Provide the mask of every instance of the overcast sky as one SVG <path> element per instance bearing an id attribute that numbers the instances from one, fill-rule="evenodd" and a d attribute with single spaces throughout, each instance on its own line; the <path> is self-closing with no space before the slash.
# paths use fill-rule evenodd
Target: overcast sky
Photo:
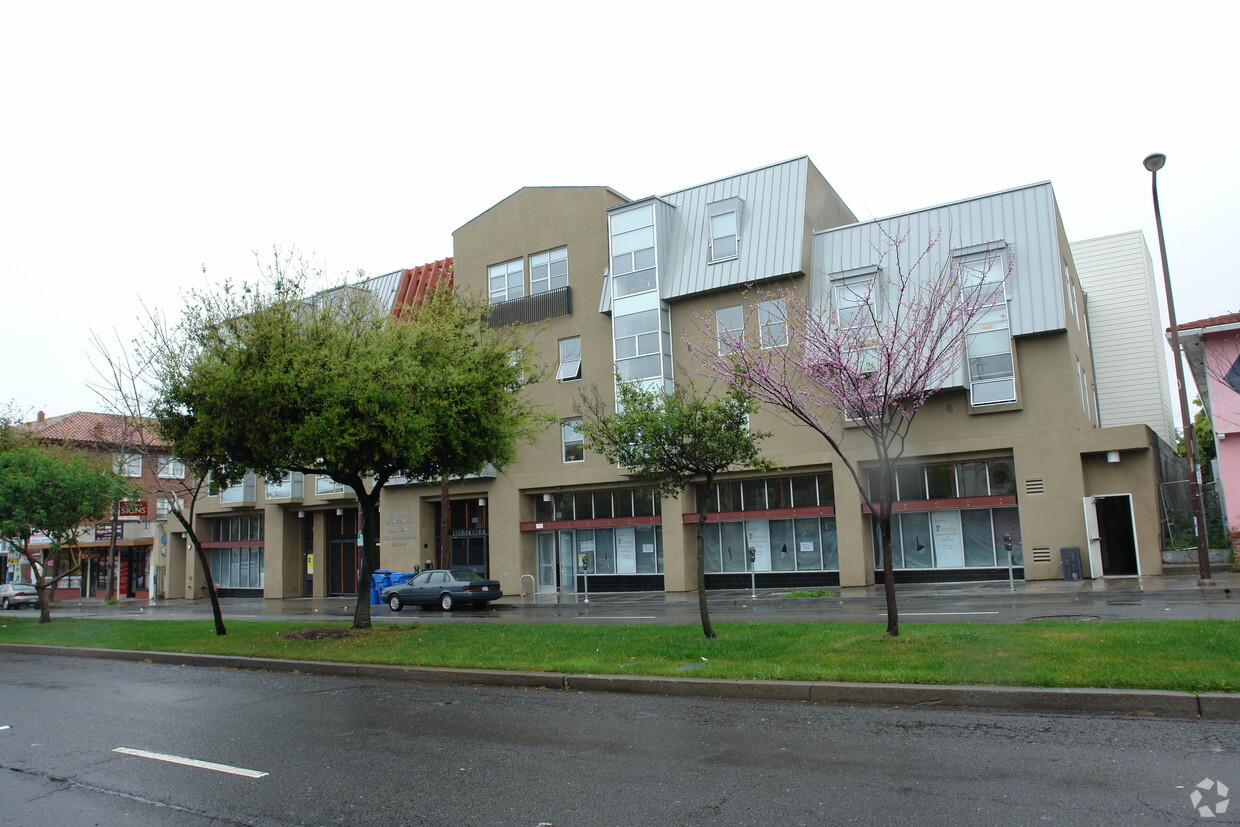
<path id="1" fill-rule="evenodd" d="M 632 198 L 670 191 L 806 154 L 861 219 L 877 217 L 1050 179 L 1071 240 L 1142 229 L 1158 266 L 1146 154 L 1169 156 L 1158 183 L 1180 321 L 1240 310 L 1240 271 L 1233 253 L 1240 216 L 1240 72 L 1235 43 L 1240 14 L 1232 3 L 787 3 L 777 0 L 754 3 L 265 3 L 11 2 L 0 5 L 0 302 L 0 401 L 53 414 L 100 409 L 88 360 L 90 333 L 136 335 L 142 302 L 174 313 L 183 289 L 256 274 L 253 252 L 295 245 L 333 274 L 386 272 L 452 255 L 451 231 L 525 185 L 607 185 Z"/>

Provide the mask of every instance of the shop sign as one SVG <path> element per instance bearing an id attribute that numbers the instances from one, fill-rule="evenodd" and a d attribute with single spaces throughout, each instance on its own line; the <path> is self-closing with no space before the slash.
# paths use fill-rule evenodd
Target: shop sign
<path id="1" fill-rule="evenodd" d="M 104 541 L 111 540 L 113 536 L 113 523 L 100 523 L 95 525 L 95 541 Z M 115 535 L 116 539 L 122 539 L 124 532 L 124 525 L 119 523 L 115 525 Z"/>
<path id="2" fill-rule="evenodd" d="M 119 516 L 123 519 L 127 518 L 144 520 L 148 520 L 148 501 L 144 500 L 122 501 L 119 505 Z"/>

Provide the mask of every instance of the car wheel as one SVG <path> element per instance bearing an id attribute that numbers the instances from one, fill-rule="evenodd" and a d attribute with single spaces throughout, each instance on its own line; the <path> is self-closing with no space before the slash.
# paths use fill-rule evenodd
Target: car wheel
<path id="1" fill-rule="evenodd" d="M 6 611 L 12 607 L 8 598 L 3 598 L 3 607 Z"/>
<path id="2" fill-rule="evenodd" d="M 450 593 L 442 593 L 439 599 L 439 606 L 444 611 L 451 611 L 455 605 L 455 601 L 453 597 Z"/>
<path id="3" fill-rule="evenodd" d="M 392 612 L 398 612 L 402 610 L 404 604 L 400 597 L 395 594 L 391 594 L 388 600 L 388 604 Z"/>

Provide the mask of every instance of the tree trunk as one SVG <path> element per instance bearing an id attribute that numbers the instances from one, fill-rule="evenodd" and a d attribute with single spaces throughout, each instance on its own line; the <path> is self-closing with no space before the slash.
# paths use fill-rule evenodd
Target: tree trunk
<path id="1" fill-rule="evenodd" d="M 706 522 L 706 497 L 699 497 L 699 508 L 696 535 L 697 586 L 700 617 L 704 636 L 708 639 L 716 639 L 717 635 L 710 618 L 706 589 L 705 572 L 705 541 L 704 530 Z M 711 478 L 707 476 L 706 491 L 712 491 L 712 485 Z"/>
<path id="2" fill-rule="evenodd" d="M 50 609 L 50 596 L 48 586 L 40 583 L 36 579 L 36 589 L 39 597 L 40 613 L 39 624 L 51 623 L 52 619 Z"/>
<path id="3" fill-rule="evenodd" d="M 373 572 L 378 568 L 378 536 L 380 487 L 370 492 L 357 491 L 359 508 L 359 530 L 362 536 L 362 546 L 358 553 L 357 598 L 352 629 L 371 629 L 370 595 Z"/>
<path id="4" fill-rule="evenodd" d="M 192 525 L 193 519 L 193 511 L 192 506 L 188 518 L 178 507 L 171 512 L 185 531 L 188 541 L 193 547 L 197 558 L 202 568 L 206 580 L 205 585 L 212 609 L 213 622 L 217 636 L 225 636 L 227 632 L 222 617 L 222 612 L 215 586 L 209 559 Z M 197 497 L 198 492 L 196 488 L 192 497 Z"/>
<path id="5" fill-rule="evenodd" d="M 222 613 L 211 570 L 210 562 L 205 551 L 197 540 L 196 533 L 189 533 L 189 539 L 194 545 L 195 553 L 204 572 L 206 590 L 211 606 L 216 636 L 225 636 L 227 632 L 222 619 Z"/>
<path id="6" fill-rule="evenodd" d="M 884 636 L 895 637 L 899 635 L 899 624 L 894 579 L 894 571 L 891 544 L 891 524 L 890 501 L 880 505 L 879 520 L 883 559 L 884 589 L 887 613 L 887 628 Z"/>
<path id="7" fill-rule="evenodd" d="M 446 569 L 451 568 L 451 516 L 450 481 L 446 473 L 441 480 L 440 519 L 440 539 L 438 552 L 439 568 Z"/>

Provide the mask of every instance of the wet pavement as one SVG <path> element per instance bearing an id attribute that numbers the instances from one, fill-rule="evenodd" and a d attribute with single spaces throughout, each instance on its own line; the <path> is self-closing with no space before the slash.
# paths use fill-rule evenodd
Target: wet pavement
<path id="1" fill-rule="evenodd" d="M 1240 572 L 1215 572 L 1215 586 L 1197 587 L 1195 575 L 1111 578 L 1081 581 L 1031 581 L 941 584 L 897 585 L 897 602 L 901 623 L 982 621 L 987 622 L 1022 622 L 1045 619 L 1070 621 L 1240 619 Z M 379 603 L 370 607 L 375 622 L 498 623 L 689 624 L 699 622 L 697 593 L 628 592 L 624 593 L 509 595 L 483 608 L 464 608 L 448 613 L 411 607 L 396 613 Z M 713 622 L 885 622 L 886 613 L 882 585 L 830 589 L 830 597 L 790 598 L 788 589 L 727 590 L 711 591 L 708 597 Z M 356 601 L 350 597 L 315 598 L 222 598 L 225 620 L 312 620 L 337 621 L 351 619 Z M 192 619 L 210 617 L 208 600 L 132 600 L 105 606 L 98 600 L 59 600 L 53 607 L 53 616 L 146 619 Z"/>

